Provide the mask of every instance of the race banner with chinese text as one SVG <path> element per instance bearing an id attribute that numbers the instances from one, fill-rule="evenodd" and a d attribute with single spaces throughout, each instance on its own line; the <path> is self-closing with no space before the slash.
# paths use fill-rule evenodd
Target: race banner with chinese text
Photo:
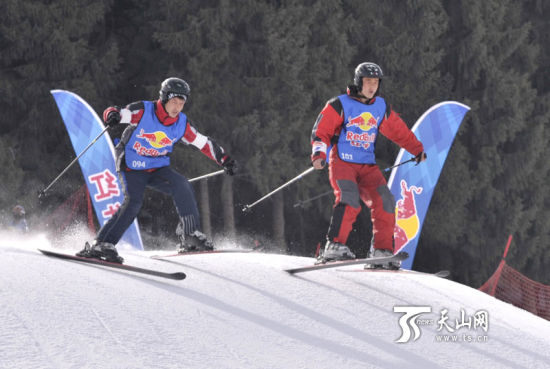
<path id="1" fill-rule="evenodd" d="M 106 132 L 78 160 L 91 197 L 96 215 L 100 225 L 105 224 L 121 205 L 124 198 L 122 188 L 116 171 L 114 149 L 112 142 Z M 76 154 L 79 155 L 105 128 L 102 122 L 95 112 L 87 102 L 77 95 L 71 92 L 62 90 L 51 90 L 66 127 L 71 141 Z M 138 224 L 136 219 L 124 234 L 120 244 L 127 244 L 133 248 L 142 250 L 143 246 Z"/>

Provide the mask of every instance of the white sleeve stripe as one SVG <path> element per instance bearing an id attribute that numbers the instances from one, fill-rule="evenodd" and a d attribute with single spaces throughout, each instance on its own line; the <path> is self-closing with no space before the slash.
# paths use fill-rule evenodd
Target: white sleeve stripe
<path id="1" fill-rule="evenodd" d="M 123 108 L 120 112 L 121 116 L 121 120 L 120 123 L 131 123 L 132 113 L 129 109 Z"/>
<path id="2" fill-rule="evenodd" d="M 321 141 L 314 141 L 312 147 L 312 153 L 314 154 L 317 152 L 321 152 L 326 154 L 327 149 L 327 145 Z"/>
<path id="3" fill-rule="evenodd" d="M 215 160 L 216 160 L 216 158 L 213 146 L 211 142 L 208 142 L 208 147 L 210 156 Z"/>
<path id="4" fill-rule="evenodd" d="M 191 144 L 199 149 L 202 149 L 208 141 L 208 137 L 197 132 L 196 134 L 196 138 L 195 139 Z"/>

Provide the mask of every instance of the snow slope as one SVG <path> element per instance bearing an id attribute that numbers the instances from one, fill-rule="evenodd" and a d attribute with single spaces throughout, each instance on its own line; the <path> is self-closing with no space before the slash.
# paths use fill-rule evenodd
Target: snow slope
<path id="1" fill-rule="evenodd" d="M 408 273 L 363 272 L 356 266 L 290 276 L 282 269 L 310 264 L 313 260 L 309 258 L 257 253 L 196 255 L 173 258 L 169 262 L 149 259 L 154 252 L 125 252 L 126 263 L 168 271 L 185 271 L 189 277 L 183 281 L 175 281 L 49 258 L 37 252 L 35 247 L 50 247 L 44 238 L 17 240 L 4 238 L 0 244 L 0 368 L 340 368 L 547 368 L 550 361 L 550 322 L 465 286 L 429 275 Z M 428 306 L 433 310 L 420 316 L 428 324 L 420 325 L 421 338 L 405 343 L 394 342 L 403 334 L 397 321 L 404 314 L 392 312 L 395 305 Z M 463 308 L 467 317 L 485 309 L 490 317 L 488 331 L 464 327 L 455 332 L 459 342 L 438 342 L 438 337 L 453 337 L 443 326 L 438 332 L 438 321 L 446 308 L 451 326 L 455 326 Z M 486 342 L 464 342 L 465 337 L 487 336 Z"/>

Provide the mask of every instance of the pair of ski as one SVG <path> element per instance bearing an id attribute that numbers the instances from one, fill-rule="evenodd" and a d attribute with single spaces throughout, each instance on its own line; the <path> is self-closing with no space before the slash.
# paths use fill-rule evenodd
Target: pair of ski
<path id="1" fill-rule="evenodd" d="M 384 264 L 392 262 L 397 262 L 405 260 L 409 257 L 408 252 L 400 252 L 394 255 L 386 257 L 377 257 L 358 259 L 328 262 L 321 264 L 312 265 L 290 269 L 284 270 L 290 274 L 294 274 L 318 270 L 332 268 L 343 267 L 352 265 L 367 264 Z M 389 272 L 404 273 L 408 272 L 413 273 L 423 273 L 402 269 L 362 269 L 359 271 L 376 272 Z M 438 277 L 445 278 L 449 276 L 450 272 L 446 270 L 442 270 L 435 273 L 427 273 Z M 345 270 L 349 272 L 353 270 Z"/>
<path id="2" fill-rule="evenodd" d="M 293 274 L 317 270 L 361 264 L 384 264 L 392 262 L 397 262 L 405 260 L 410 256 L 407 252 L 399 252 L 397 254 L 385 257 L 375 257 L 359 259 L 344 260 L 340 261 L 335 261 L 323 263 L 302 267 L 295 268 L 286 270 L 289 274 Z"/>
<path id="3" fill-rule="evenodd" d="M 80 257 L 75 255 L 61 253 L 49 250 L 37 249 L 46 256 L 54 257 L 66 260 L 70 260 L 84 263 L 129 271 L 144 274 L 176 280 L 182 280 L 186 278 L 186 274 L 182 272 L 167 273 L 156 270 L 138 267 L 130 265 L 106 261 L 101 259 Z M 200 251 L 193 252 L 179 253 L 164 255 L 156 255 L 151 257 L 155 259 L 162 259 L 166 257 L 170 257 L 186 255 L 206 254 L 213 253 L 244 252 L 250 252 L 259 250 L 261 248 L 256 248 L 249 250 L 232 249 L 222 250 Z"/>
<path id="4" fill-rule="evenodd" d="M 182 280 L 186 278 L 186 274 L 182 272 L 178 272 L 170 273 L 144 268 L 133 266 L 132 265 L 116 263 L 94 258 L 87 258 L 69 254 L 55 252 L 53 251 L 38 249 L 43 254 L 50 257 L 54 257 L 66 260 L 70 260 L 89 264 L 124 270 L 144 274 L 160 277 L 176 280 Z"/>

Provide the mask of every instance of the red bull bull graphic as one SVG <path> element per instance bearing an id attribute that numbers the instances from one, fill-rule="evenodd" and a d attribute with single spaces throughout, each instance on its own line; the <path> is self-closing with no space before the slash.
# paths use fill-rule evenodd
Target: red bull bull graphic
<path id="1" fill-rule="evenodd" d="M 418 235 L 420 226 L 420 221 L 417 212 L 415 197 L 421 194 L 423 189 L 413 186 L 408 187 L 405 180 L 401 180 L 401 197 L 398 201 L 397 199 L 395 212 L 396 216 L 396 222 L 394 234 L 395 244 L 395 249 L 402 249 L 407 243 Z"/>
<path id="2" fill-rule="evenodd" d="M 116 175 L 114 149 L 111 139 L 105 134 L 79 158 L 79 163 L 86 182 L 99 224 L 104 224 L 118 209 L 123 202 L 124 196 L 118 176 Z M 79 154 L 90 144 L 90 138 L 98 136 L 105 128 L 102 122 L 93 109 L 80 97 L 72 92 L 60 90 L 51 91 L 56 102 L 68 132 L 75 153 Z M 143 246 L 137 221 L 136 219 L 124 234 L 119 245 L 128 245 L 136 249 L 142 250 Z M 173 144 L 169 138 L 155 136 L 150 138 L 157 145 L 164 147 Z"/>
<path id="3" fill-rule="evenodd" d="M 143 139 L 148 142 L 149 145 L 157 149 L 162 148 L 173 145 L 173 141 L 168 137 L 165 132 L 161 131 L 157 131 L 152 133 L 145 133 L 143 129 L 141 129 L 139 134 L 135 137 Z"/>
<path id="4" fill-rule="evenodd" d="M 355 117 L 350 117 L 346 126 L 348 128 L 356 126 L 360 128 L 363 131 L 368 131 L 372 129 L 372 128 L 376 128 L 378 123 L 378 119 L 373 116 L 370 112 L 362 112 L 359 116 Z"/>
<path id="5" fill-rule="evenodd" d="M 156 157 L 161 155 L 165 155 L 169 152 L 166 149 L 161 151 L 157 150 L 158 149 L 165 148 L 169 146 L 172 146 L 173 142 L 166 134 L 167 133 L 161 131 L 157 131 L 152 133 L 145 133 L 142 128 L 139 133 L 136 137 L 137 138 L 145 140 L 152 148 L 144 146 L 137 140 L 132 147 L 140 156 L 145 156 Z"/>
<path id="6" fill-rule="evenodd" d="M 394 235 L 395 239 L 395 252 L 404 251 L 408 252 L 409 258 L 402 262 L 402 268 L 411 269 L 414 261 L 415 252 L 420 239 L 423 224 L 433 193 L 452 143 L 465 115 L 470 108 L 458 102 L 448 101 L 433 106 L 420 117 L 413 127 L 412 130 L 423 145 L 428 159 L 418 165 L 404 165 L 394 168 L 388 181 L 388 187 L 397 200 L 395 213 L 396 217 L 396 223 Z M 408 160 L 411 156 L 402 149 L 398 154 L 395 164 Z M 443 221 L 453 221 L 448 219 Z"/>

